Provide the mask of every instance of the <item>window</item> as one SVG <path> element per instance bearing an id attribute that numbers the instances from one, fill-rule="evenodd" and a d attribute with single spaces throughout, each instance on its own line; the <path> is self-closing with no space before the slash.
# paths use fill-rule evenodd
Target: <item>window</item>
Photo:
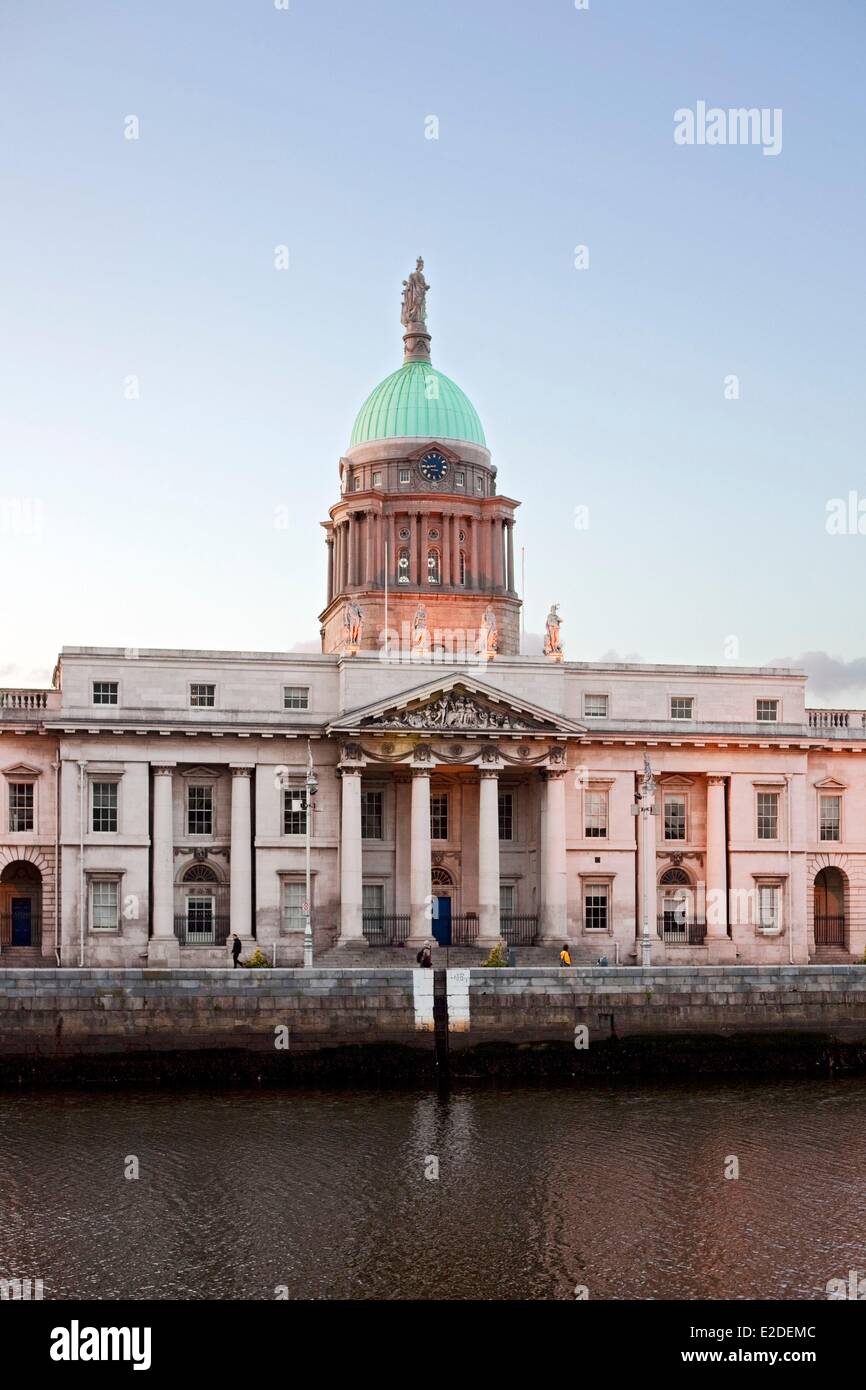
<path id="1" fill-rule="evenodd" d="M 215 685 L 204 683 L 190 683 L 190 708 L 211 708 L 215 706 Z"/>
<path id="2" fill-rule="evenodd" d="M 459 584 L 464 587 L 466 583 L 466 557 L 465 552 L 461 550 L 459 554 Z"/>
<path id="3" fill-rule="evenodd" d="M 215 910 L 215 898 L 205 893 L 196 892 L 195 895 L 188 896 L 186 900 L 186 942 L 209 943 L 214 940 Z"/>
<path id="4" fill-rule="evenodd" d="M 694 701 L 692 697 L 676 696 L 672 696 L 670 700 L 670 716 L 671 720 L 691 720 L 693 717 L 693 711 Z"/>
<path id="5" fill-rule="evenodd" d="M 608 833 L 608 794 L 606 790 L 590 790 L 585 791 L 584 803 L 585 821 L 585 838 L 606 838 Z"/>
<path id="6" fill-rule="evenodd" d="M 288 835 L 306 835 L 306 831 L 305 786 L 301 783 L 283 789 L 283 834 Z"/>
<path id="7" fill-rule="evenodd" d="M 188 835 L 212 835 L 214 822 L 213 811 L 213 787 L 209 785 L 192 785 L 188 787 L 187 820 Z"/>
<path id="8" fill-rule="evenodd" d="M 309 696 L 310 694 L 309 687 L 301 686 L 285 686 L 283 690 L 283 703 L 284 709 L 307 710 L 310 706 Z"/>
<path id="9" fill-rule="evenodd" d="M 9 832 L 19 832 L 34 831 L 34 783 L 10 782 L 9 787 Z"/>
<path id="10" fill-rule="evenodd" d="M 283 882 L 282 907 L 282 931 L 287 932 L 303 931 L 306 925 L 304 912 L 305 892 L 305 885 L 303 881 L 288 880 Z"/>
<path id="11" fill-rule="evenodd" d="M 383 791 L 378 789 L 366 790 L 362 789 L 361 796 L 361 831 L 362 839 L 382 840 L 383 836 Z"/>
<path id="12" fill-rule="evenodd" d="M 380 488 L 381 486 L 382 477 L 381 472 L 374 472 L 372 476 L 372 484 L 373 488 Z"/>
<path id="13" fill-rule="evenodd" d="M 353 478 L 352 486 L 354 491 L 358 491 L 361 490 L 362 480 L 361 476 L 357 473 Z"/>
<path id="14" fill-rule="evenodd" d="M 362 887 L 362 916 L 380 919 L 384 916 L 384 884 L 371 884 L 365 883 Z"/>
<path id="15" fill-rule="evenodd" d="M 589 718 L 606 718 L 608 715 L 608 699 L 607 695 L 599 694 L 584 694 L 584 717 Z"/>
<path id="16" fill-rule="evenodd" d="M 431 835 L 432 840 L 448 840 L 448 793 L 433 793 L 430 799 Z"/>
<path id="17" fill-rule="evenodd" d="M 119 883 L 115 880 L 93 880 L 90 887 L 91 911 L 91 931 L 119 931 Z"/>
<path id="18" fill-rule="evenodd" d="M 460 487 L 465 487 L 465 476 L 464 472 L 455 472 L 455 486 Z"/>
<path id="19" fill-rule="evenodd" d="M 761 698 L 757 700 L 757 722 L 777 722 L 779 715 L 779 703 L 778 699 Z"/>
<path id="20" fill-rule="evenodd" d="M 769 930 L 778 929 L 780 922 L 780 886 L 773 884 L 759 884 L 757 888 L 757 912 L 758 916 L 757 925 L 760 930 Z"/>
<path id="21" fill-rule="evenodd" d="M 476 477 L 476 491 L 479 493 L 483 493 L 483 486 L 484 486 L 482 477 Z"/>
<path id="22" fill-rule="evenodd" d="M 399 480 L 400 484 L 408 484 L 410 481 L 410 470 L 402 468 L 399 471 Z"/>
<path id="23" fill-rule="evenodd" d="M 402 547 L 398 550 L 397 567 L 397 582 L 400 584 L 409 584 L 409 551 L 407 547 Z"/>
<path id="24" fill-rule="evenodd" d="M 119 683 L 110 681 L 93 681 L 93 705 L 118 705 L 118 697 Z"/>
<path id="25" fill-rule="evenodd" d="M 819 838 L 823 841 L 839 841 L 841 837 L 841 795 L 820 795 Z"/>
<path id="26" fill-rule="evenodd" d="M 516 885 L 512 884 L 500 883 L 500 916 L 514 916 L 516 913 Z"/>
<path id="27" fill-rule="evenodd" d="M 604 931 L 608 930 L 608 903 L 609 885 L 605 883 L 586 883 L 584 890 L 584 929 Z"/>
<path id="28" fill-rule="evenodd" d="M 428 553 L 427 561 L 428 579 L 428 583 L 435 585 L 441 584 L 441 561 L 439 549 L 431 549 Z"/>
<path id="29" fill-rule="evenodd" d="M 92 831 L 97 832 L 116 832 L 118 828 L 118 782 L 92 782 Z"/>
<path id="30" fill-rule="evenodd" d="M 778 793 L 772 792 L 757 792 L 757 838 L 765 840 L 774 840 L 778 838 L 778 819 L 779 797 Z"/>
<path id="31" fill-rule="evenodd" d="M 514 793 L 510 792 L 499 793 L 498 801 L 499 841 L 512 841 L 514 837 Z"/>
<path id="32" fill-rule="evenodd" d="M 664 797 L 664 840 L 687 840 L 687 808 L 685 796 L 669 795 Z"/>

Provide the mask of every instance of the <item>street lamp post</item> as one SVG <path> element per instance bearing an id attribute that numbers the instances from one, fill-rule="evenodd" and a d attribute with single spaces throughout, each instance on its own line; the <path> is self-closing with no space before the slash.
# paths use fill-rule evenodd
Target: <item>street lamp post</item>
<path id="1" fill-rule="evenodd" d="M 640 818 L 641 849 L 644 866 L 643 903 L 641 942 L 641 966 L 646 969 L 652 965 L 652 939 L 650 931 L 651 914 L 654 909 L 655 895 L 655 831 L 652 818 L 659 813 L 655 803 L 656 782 L 653 775 L 648 756 L 644 754 L 644 774 L 641 780 L 632 813 Z"/>
<path id="2" fill-rule="evenodd" d="M 311 916 L 311 826 L 314 801 L 318 788 L 317 778 L 313 764 L 311 743 L 308 738 L 308 765 L 305 783 L 303 806 L 305 813 L 305 857 L 306 881 L 304 911 L 305 915 L 304 938 L 304 969 L 310 969 L 313 964 L 313 938 Z"/>

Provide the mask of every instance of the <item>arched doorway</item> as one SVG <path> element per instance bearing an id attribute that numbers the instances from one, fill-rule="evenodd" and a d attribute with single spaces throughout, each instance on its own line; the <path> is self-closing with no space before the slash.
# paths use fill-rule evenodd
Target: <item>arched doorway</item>
<path id="1" fill-rule="evenodd" d="M 452 877 L 448 871 L 438 866 L 434 866 L 431 875 L 431 883 L 434 900 L 434 914 L 432 924 L 432 933 L 439 946 L 450 946 L 452 941 L 452 913 L 454 886 Z"/>
<path id="2" fill-rule="evenodd" d="M 179 899 L 175 909 L 175 932 L 183 945 L 210 946 L 224 945 L 227 939 L 229 926 L 227 893 L 228 887 L 211 864 L 197 861 L 182 872 L 178 888 Z"/>
<path id="3" fill-rule="evenodd" d="M 0 874 L 0 944 L 3 948 L 11 946 L 39 946 L 41 942 L 42 916 L 42 875 L 37 866 L 30 861 L 16 860 L 6 865 Z"/>
<path id="4" fill-rule="evenodd" d="M 658 911 L 658 933 L 666 941 L 686 943 L 690 940 L 694 915 L 694 892 L 689 874 L 681 867 L 673 867 L 664 871 L 659 878 Z"/>
<path id="5" fill-rule="evenodd" d="M 845 876 L 839 868 L 831 865 L 823 868 L 816 874 L 814 882 L 814 925 L 816 946 L 831 946 L 846 947 L 845 893 L 846 881 Z"/>

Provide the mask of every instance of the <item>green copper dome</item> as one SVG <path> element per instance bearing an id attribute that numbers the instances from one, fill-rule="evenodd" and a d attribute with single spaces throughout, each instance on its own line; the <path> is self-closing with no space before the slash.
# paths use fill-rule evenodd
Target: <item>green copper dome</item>
<path id="1" fill-rule="evenodd" d="M 462 390 L 450 379 L 427 362 L 415 360 L 406 363 L 377 386 L 360 410 L 354 424 L 350 446 L 388 438 L 411 437 L 460 440 L 487 447 L 479 415 Z"/>

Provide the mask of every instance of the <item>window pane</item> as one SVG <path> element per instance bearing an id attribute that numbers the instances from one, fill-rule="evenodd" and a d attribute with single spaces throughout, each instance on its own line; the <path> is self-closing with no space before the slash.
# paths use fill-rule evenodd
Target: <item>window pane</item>
<path id="1" fill-rule="evenodd" d="M 447 793 L 436 793 L 431 795 L 430 807 L 431 823 L 431 839 L 436 840 L 448 840 L 448 798 Z"/>
<path id="2" fill-rule="evenodd" d="M 761 839 L 778 839 L 778 811 L 779 797 L 777 793 L 768 793 L 758 792 L 757 797 L 757 837 Z"/>
<path id="3" fill-rule="evenodd" d="M 118 913 L 118 883 L 109 881 L 97 881 L 91 884 L 92 918 L 92 925 L 94 930 L 117 930 L 119 924 Z"/>
<path id="4" fill-rule="evenodd" d="M 514 884 L 508 884 L 500 883 L 500 915 L 513 916 L 516 910 L 516 888 Z"/>
<path id="5" fill-rule="evenodd" d="M 686 840 L 686 800 L 682 797 L 667 796 L 664 801 L 664 839 L 669 840 Z"/>
<path id="6" fill-rule="evenodd" d="M 670 716 L 672 720 L 679 719 L 685 719 L 690 720 L 693 715 L 693 699 L 690 697 L 671 697 L 670 706 Z"/>
<path id="7" fill-rule="evenodd" d="M 34 787 L 32 783 L 9 783 L 9 828 L 11 832 L 33 831 L 34 827 Z"/>
<path id="8" fill-rule="evenodd" d="M 588 883 L 584 891 L 584 926 L 590 930 L 606 930 L 608 926 L 608 884 Z"/>
<path id="9" fill-rule="evenodd" d="M 96 832 L 116 832 L 118 827 L 117 820 L 117 783 L 113 782 L 105 783 L 94 782 L 92 786 L 92 829 Z"/>
<path id="10" fill-rule="evenodd" d="M 189 786 L 188 791 L 188 834 L 193 835 L 209 835 L 213 833 L 213 788 L 209 786 Z"/>
<path id="11" fill-rule="evenodd" d="M 362 915 L 380 917 L 384 914 L 384 885 L 378 884 L 364 884 L 362 888 Z"/>
<path id="12" fill-rule="evenodd" d="M 774 885 L 758 885 L 758 925 L 763 928 L 772 928 L 777 926 L 779 922 L 779 887 Z"/>
<path id="13" fill-rule="evenodd" d="M 820 840 L 838 841 L 841 837 L 841 797 L 836 795 L 820 796 Z"/>
<path id="14" fill-rule="evenodd" d="M 192 683 L 190 689 L 190 701 L 191 707 L 213 707 L 215 704 L 215 685 L 211 684 Z"/>
<path id="15" fill-rule="evenodd" d="M 284 709 L 300 709 L 305 710 L 309 708 L 309 688 L 298 686 L 288 686 L 284 688 Z"/>
<path id="16" fill-rule="evenodd" d="M 305 786 L 300 784 L 283 789 L 283 833 L 287 835 L 306 835 Z"/>
<path id="17" fill-rule="evenodd" d="M 96 705 L 116 705 L 118 702 L 118 682 L 107 682 L 97 681 L 93 683 L 93 703 Z"/>
<path id="18" fill-rule="evenodd" d="M 362 838 L 379 840 L 383 839 L 383 791 L 375 790 L 362 790 L 361 799 L 361 830 Z"/>
<path id="19" fill-rule="evenodd" d="M 588 694 L 584 696 L 584 717 L 607 717 L 608 711 L 608 697 L 605 695 L 592 695 Z"/>
<path id="20" fill-rule="evenodd" d="M 777 699 L 759 699 L 757 702 L 757 720 L 760 722 L 773 722 L 778 720 L 778 709 L 779 703 Z"/>
<path id="21" fill-rule="evenodd" d="M 499 835 L 500 841 L 513 841 L 513 793 L 508 792 L 499 794 L 498 801 Z"/>
<path id="22" fill-rule="evenodd" d="M 287 931 L 303 930 L 305 926 L 305 914 L 303 909 L 305 889 L 305 883 L 301 881 L 286 881 L 283 886 L 283 929 Z"/>
<path id="23" fill-rule="evenodd" d="M 589 838 L 602 838 L 607 837 L 608 823 L 608 795 L 606 791 L 588 790 L 585 794 L 585 836 Z"/>

